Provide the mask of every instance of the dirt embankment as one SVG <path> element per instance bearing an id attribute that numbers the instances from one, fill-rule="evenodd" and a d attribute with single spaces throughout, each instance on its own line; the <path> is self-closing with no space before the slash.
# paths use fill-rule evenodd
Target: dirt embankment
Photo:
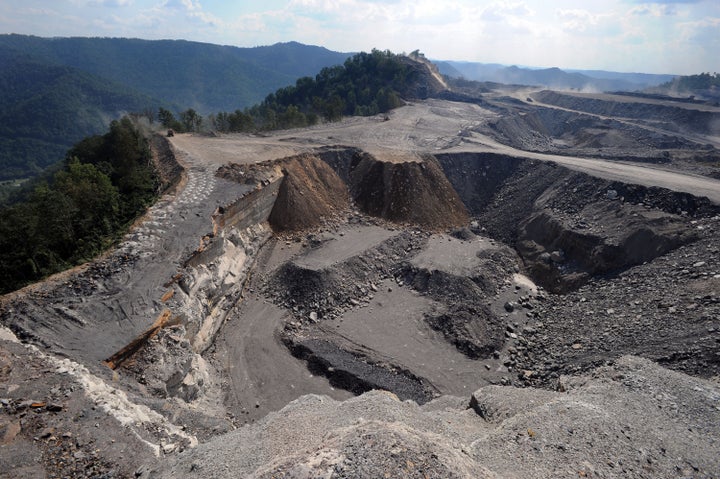
<path id="1" fill-rule="evenodd" d="M 268 220 L 274 231 L 279 232 L 304 230 L 316 227 L 326 220 L 330 220 L 349 207 L 349 197 L 346 185 L 330 167 L 316 156 L 307 154 L 249 165 L 233 164 L 221 167 L 218 171 L 218 176 L 243 183 L 267 183 L 277 176 L 283 177 Z"/>
<path id="2" fill-rule="evenodd" d="M 532 95 L 539 101 L 549 104 L 577 111 L 582 111 L 598 115 L 612 117 L 627 118 L 657 123 L 666 128 L 689 131 L 705 134 L 717 134 L 720 123 L 720 111 L 716 109 L 701 109 L 683 105 L 670 105 L 657 102 L 631 102 L 615 101 L 594 97 L 590 95 L 568 94 L 546 90 Z"/>
<path id="3" fill-rule="evenodd" d="M 160 180 L 160 192 L 171 191 L 181 182 L 184 169 L 177 159 L 167 138 L 159 134 L 154 134 L 150 140 L 150 146 L 153 153 L 153 160 L 157 174 Z"/>
<path id="4" fill-rule="evenodd" d="M 275 231 L 295 231 L 312 229 L 335 217 L 350 206 L 350 198 L 363 213 L 397 223 L 419 226 L 429 230 L 441 230 L 467 224 L 469 218 L 464 204 L 444 174 L 437 160 L 429 156 L 422 158 L 406 155 L 411 161 L 381 161 L 369 154 L 356 149 L 326 149 L 318 155 L 304 155 L 251 165 L 230 165 L 219 169 L 219 176 L 243 183 L 268 182 L 273 175 L 282 174 L 284 178 L 269 220 Z"/>
<path id="5" fill-rule="evenodd" d="M 671 150 L 691 151 L 697 149 L 697 144 L 679 136 L 657 132 L 614 119 L 604 118 L 578 112 L 535 106 L 531 110 L 509 113 L 490 123 L 491 128 L 490 132 L 503 143 L 522 150 L 555 153 L 566 155 L 578 155 L 658 163 L 666 163 L 671 161 Z"/>
<path id="6" fill-rule="evenodd" d="M 486 154 L 463 154 L 438 156 L 448 177 L 475 218 L 476 230 L 515 247 L 521 255 L 530 274 L 537 283 L 556 292 L 576 288 L 595 275 L 620 272 L 631 266 L 649 261 L 697 238 L 690 224 L 692 218 L 716 215 L 719 208 L 706 199 L 658 188 L 649 188 L 604 180 L 568 170 L 553 164 Z"/>
<path id="7" fill-rule="evenodd" d="M 319 225 L 324 219 L 329 219 L 349 207 L 349 197 L 346 186 L 334 171 L 325 163 L 315 156 L 306 155 L 284 160 L 278 163 L 285 177 L 279 191 L 275 205 L 270 215 L 269 221 L 275 231 L 297 230 L 306 229 Z"/>
<path id="8" fill-rule="evenodd" d="M 354 157 L 350 166 L 350 192 L 361 210 L 373 216 L 381 217 L 395 222 L 416 224 L 431 230 L 439 230 L 466 224 L 469 219 L 464 205 L 434 158 L 426 157 L 421 161 L 396 163 L 378 161 L 370 155 L 361 153 Z"/>

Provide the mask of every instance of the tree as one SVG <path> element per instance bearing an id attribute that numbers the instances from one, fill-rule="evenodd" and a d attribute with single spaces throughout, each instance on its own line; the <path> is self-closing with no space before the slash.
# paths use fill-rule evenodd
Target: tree
<path id="1" fill-rule="evenodd" d="M 177 121 L 174 116 L 173 113 L 166 109 L 160 107 L 158 111 L 158 119 L 162 126 L 166 128 L 171 128 L 173 124 Z"/>
<path id="2" fill-rule="evenodd" d="M 109 245 L 137 215 L 141 214 L 156 195 L 156 178 L 147 141 L 127 117 L 111 123 L 109 131 L 104 135 L 85 138 L 69 151 L 62 169 L 52 176 L 52 181 L 37 184 L 31 194 L 22 201 L 10 207 L 0 208 L 0 293 L 4 293 L 93 257 Z"/>
<path id="3" fill-rule="evenodd" d="M 257 129 L 290 128 L 315 124 L 321 117 L 328 121 L 339 121 L 345 115 L 372 115 L 392 109 L 402 105 L 402 92 L 412 91 L 417 73 L 404 59 L 387 51 L 374 50 L 370 53 L 360 53 L 346 60 L 344 64 L 322 69 L 315 78 L 305 77 L 298 79 L 294 85 L 281 88 L 270 94 L 260 103 L 242 112 L 238 110 L 234 113 L 219 113 L 213 117 L 213 126 L 219 131 L 253 131 Z M 422 53 L 414 52 L 421 58 Z"/>
<path id="4" fill-rule="evenodd" d="M 202 118 L 194 109 L 190 108 L 180 114 L 181 121 L 183 125 L 185 131 L 192 132 L 196 132 L 200 131 L 200 127 L 202 123 Z"/>
<path id="5" fill-rule="evenodd" d="M 120 202 L 118 190 L 114 187 L 109 177 L 98 170 L 91 164 L 82 164 L 77 158 L 73 158 L 67 165 L 67 169 L 56 174 L 54 185 L 57 192 L 66 196 L 76 207 L 72 221 L 76 238 L 83 238 L 86 246 L 85 251 L 80 250 L 77 254 L 83 257 L 88 254 L 95 254 L 98 243 L 101 237 L 111 234 L 116 226 L 120 211 Z"/>

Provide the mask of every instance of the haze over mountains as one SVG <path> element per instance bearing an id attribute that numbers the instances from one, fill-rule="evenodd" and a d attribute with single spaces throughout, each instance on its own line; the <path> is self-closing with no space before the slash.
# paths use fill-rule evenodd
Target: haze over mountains
<path id="1" fill-rule="evenodd" d="M 675 76 L 669 74 L 665 75 L 638 73 L 625 73 L 596 70 L 565 70 L 555 67 L 542 69 L 469 62 L 443 61 L 437 63 L 439 69 L 442 74 L 453 77 L 476 81 L 486 81 L 498 83 L 541 86 L 556 89 L 571 89 L 601 91 L 633 91 L 659 85 L 672 80 Z"/>
<path id="2" fill-rule="evenodd" d="M 252 48 L 243 48 L 177 40 L 149 40 L 114 38 L 44 38 L 33 36 L 10 34 L 0 36 L 0 82 L 3 92 L 0 104 L 0 180 L 31 176 L 62 158 L 69 147 L 87 135 L 103 132 L 111 120 L 129 112 L 156 111 L 161 106 L 177 112 L 191 107 L 203 115 L 223 111 L 232 111 L 254 105 L 279 88 L 294 84 L 299 77 L 314 76 L 324 67 L 341 64 L 352 54 L 331 51 L 325 48 L 292 42 Z M 650 75 L 603 72 L 566 72 L 557 68 L 535 70 L 526 68 L 463 62 L 437 62 L 441 73 L 470 80 L 545 86 L 558 89 L 605 90 L 636 90 L 673 79 L 671 75 Z"/>

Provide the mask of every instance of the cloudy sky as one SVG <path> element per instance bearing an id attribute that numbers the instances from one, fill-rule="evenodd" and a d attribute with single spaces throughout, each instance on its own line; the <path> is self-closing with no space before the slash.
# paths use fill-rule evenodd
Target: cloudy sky
<path id="1" fill-rule="evenodd" d="M 91 36 L 183 39 L 239 46 L 267 45 L 292 40 L 345 52 L 366 51 L 375 48 L 409 52 L 418 49 L 433 59 L 460 60 L 533 66 L 612 70 L 616 71 L 683 74 L 720 71 L 720 0 L 714 0 L 507 0 L 284 0 L 0 0 L 0 33 L 18 33 L 42 36 Z"/>

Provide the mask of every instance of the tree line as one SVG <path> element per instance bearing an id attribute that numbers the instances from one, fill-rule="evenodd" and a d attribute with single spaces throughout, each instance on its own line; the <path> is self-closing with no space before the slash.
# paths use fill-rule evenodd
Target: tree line
<path id="1" fill-rule="evenodd" d="M 200 115 L 192 109 L 181 112 L 178 119 L 168 110 L 161 108 L 158 113 L 158 119 L 163 126 L 179 132 L 194 132 L 205 128 L 221 132 L 250 132 L 311 126 L 321 121 L 337 121 L 348 115 L 370 116 L 386 112 L 403 104 L 401 97 L 415 79 L 413 69 L 397 55 L 387 51 L 374 50 L 370 53 L 359 53 L 349 58 L 341 65 L 323 68 L 317 76 L 299 78 L 294 85 L 279 89 L 265 98 L 262 102 L 251 107 L 230 112 L 220 112 L 209 115 L 206 124 Z"/>
<path id="2" fill-rule="evenodd" d="M 147 140 L 129 118 L 125 117 L 111 123 L 108 133 L 88 137 L 76 144 L 68 153 L 61 169 L 26 193 L 25 199 L 0 209 L 0 293 L 11 291 L 49 275 L 89 260 L 109 247 L 156 198 L 159 186 Z"/>

